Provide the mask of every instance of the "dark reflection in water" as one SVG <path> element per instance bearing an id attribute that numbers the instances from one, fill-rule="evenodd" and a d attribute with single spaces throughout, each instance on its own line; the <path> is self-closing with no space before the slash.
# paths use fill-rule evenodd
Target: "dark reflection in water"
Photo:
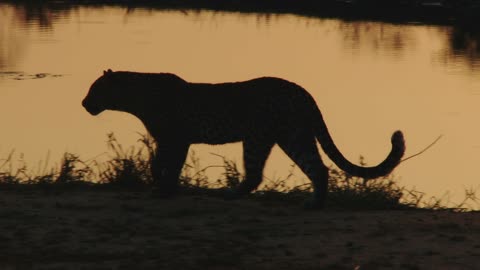
<path id="1" fill-rule="evenodd" d="M 401 56 L 404 51 L 413 49 L 415 45 L 415 41 L 414 33 L 411 32 L 412 28 L 407 28 L 400 25 L 385 24 L 373 22 L 340 22 L 339 29 L 343 37 L 343 41 L 346 46 L 351 49 L 358 49 L 361 47 L 368 47 L 379 52 L 384 51 L 391 54 L 389 55 Z"/>
<path id="2" fill-rule="evenodd" d="M 0 3 L 0 69 L 5 69 L 9 70 L 15 67 L 17 62 L 21 60 L 25 51 L 25 47 L 27 44 L 28 34 L 28 30 L 42 31 L 51 31 L 55 22 L 60 18 L 68 16 L 76 8 L 70 7 L 63 7 L 53 8 L 49 5 L 39 2 L 33 1 L 26 4 L 6 4 Z M 27 31 L 19 31 L 21 30 L 27 30 Z"/>
<path id="3" fill-rule="evenodd" d="M 8 5 L 0 3 L 1 11 L 2 15 L 1 19 L 3 24 L 7 23 L 8 24 L 18 23 L 24 27 L 32 25 L 41 25 L 47 29 L 52 27 L 52 23 L 53 19 L 50 12 L 47 7 L 43 4 L 37 4 L 33 3 L 28 5 Z"/>
<path id="4" fill-rule="evenodd" d="M 56 20 L 63 17 L 67 16 L 71 11 L 76 9 L 75 7 L 62 5 L 52 5 L 45 3 L 41 1 L 32 1 L 27 4 L 12 4 L 14 15 L 14 19 L 25 26 L 37 26 L 41 29 L 46 30 L 51 29 Z"/>
<path id="5" fill-rule="evenodd" d="M 366 47 L 378 53 L 385 52 L 385 55 L 400 57 L 409 51 L 415 50 L 418 37 L 415 35 L 414 26 L 408 25 L 402 25 L 386 24 L 374 22 L 341 22 L 338 29 L 343 38 L 343 44 L 348 48 L 354 50 L 362 47 Z M 444 41 L 441 52 L 436 58 L 446 65 L 455 65 L 462 64 L 471 69 L 471 70 L 480 71 L 480 31 L 476 32 L 470 29 L 460 27 L 448 26 L 432 26 L 431 31 L 441 37 Z"/>
<path id="6" fill-rule="evenodd" d="M 55 12 L 50 9 L 44 4 L 40 2 L 33 2 L 27 5 L 17 6 L 16 13 L 17 18 L 25 24 L 29 25 L 31 24 L 35 24 L 43 28 L 47 29 L 52 27 L 53 22 L 55 18 Z"/>
<path id="7" fill-rule="evenodd" d="M 23 49 L 25 45 L 22 35 L 13 31 L 12 30 L 14 25 L 17 23 L 18 19 L 17 19 L 20 14 L 24 14 L 23 11 L 17 13 L 18 9 L 12 9 L 2 8 L 0 3 L 0 69 L 8 67 L 14 66 L 14 63 L 20 59 L 23 53 Z"/>
<path id="8" fill-rule="evenodd" d="M 473 69 L 480 69 L 480 61 L 479 63 L 480 55 L 480 31 L 475 32 L 470 30 L 465 30 L 461 28 L 453 28 L 449 36 L 449 44 L 451 45 L 451 49 L 450 53 L 453 57 L 465 59 L 468 65 Z"/>
<path id="9" fill-rule="evenodd" d="M 21 58 L 23 42 L 21 37 L 8 31 L 9 25 L 20 24 L 22 28 L 36 27 L 41 31 L 51 31 L 56 21 L 62 18 L 66 18 L 78 11 L 81 7 L 64 4 L 50 4 L 33 1 L 26 4 L 0 4 L 0 14 L 7 12 L 6 6 L 13 13 L 6 17 L 4 13 L 0 18 L 0 67 L 12 66 L 13 62 Z M 396 24 L 362 21 L 339 21 L 338 30 L 343 37 L 343 44 L 346 48 L 355 50 L 361 47 L 367 47 L 380 53 L 385 51 L 388 55 L 400 57 L 407 51 L 415 49 L 417 38 L 412 30 L 414 26 L 406 24 Z M 480 31 L 463 28 L 459 26 L 431 26 L 437 30 L 439 35 L 444 35 L 445 43 L 441 55 L 437 55 L 440 61 L 446 65 L 460 63 L 475 71 L 480 70 Z M 264 13 L 257 15 L 257 25 L 269 24 L 273 21 L 281 19 L 283 15 Z M 139 8 L 125 7 L 124 19 L 127 23 L 129 16 L 134 16 L 134 11 L 141 11 L 149 14 L 160 8 Z M 299 21 L 305 21 L 305 27 L 313 27 L 324 22 L 323 20 L 306 19 L 299 17 Z M 181 10 L 186 16 L 195 17 L 200 15 L 202 11 L 198 10 Z M 96 5 L 87 8 L 98 9 L 106 8 L 110 6 Z M 223 12 L 212 11 L 213 17 L 217 14 L 226 14 Z"/>

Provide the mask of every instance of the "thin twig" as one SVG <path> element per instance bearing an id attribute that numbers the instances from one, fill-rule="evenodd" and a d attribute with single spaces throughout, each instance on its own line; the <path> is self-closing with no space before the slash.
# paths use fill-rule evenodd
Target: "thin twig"
<path id="1" fill-rule="evenodd" d="M 208 166 L 207 166 L 201 169 L 191 176 L 191 178 L 193 178 L 201 173 L 205 172 L 207 169 L 214 168 L 223 168 L 226 166 L 220 165 L 210 165 Z"/>
<path id="2" fill-rule="evenodd" d="M 403 159 L 399 162 L 403 162 L 407 160 L 417 156 L 425 152 L 426 151 L 439 141 L 443 136 L 444 135 L 441 135 L 439 136 L 430 144 L 425 148 L 419 152 Z"/>

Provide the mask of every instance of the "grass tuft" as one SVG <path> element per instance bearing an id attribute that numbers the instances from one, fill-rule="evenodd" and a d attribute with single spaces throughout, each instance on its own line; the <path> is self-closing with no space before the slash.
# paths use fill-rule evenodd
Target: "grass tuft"
<path id="1" fill-rule="evenodd" d="M 95 163 L 98 173 L 98 177 L 97 182 L 100 183 L 129 188 L 141 186 L 152 183 L 152 177 L 150 171 L 150 159 L 153 155 L 154 147 L 153 140 L 144 134 L 139 141 L 141 142 L 141 146 L 137 149 L 133 147 L 126 149 L 118 142 L 113 133 L 107 135 L 108 138 L 107 143 L 108 147 L 111 152 L 110 156 L 110 160 L 103 164 Z"/>

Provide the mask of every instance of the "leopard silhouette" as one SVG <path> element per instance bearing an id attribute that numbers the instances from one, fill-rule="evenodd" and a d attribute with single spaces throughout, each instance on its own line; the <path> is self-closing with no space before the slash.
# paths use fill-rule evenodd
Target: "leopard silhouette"
<path id="1" fill-rule="evenodd" d="M 386 159 L 376 166 L 370 167 L 357 166 L 346 159 L 333 142 L 318 106 L 310 94 L 301 86 L 283 79 L 271 77 L 263 77 L 241 82 L 215 83 L 190 83 L 176 75 L 168 73 L 143 73 L 108 70 L 92 84 L 82 104 L 90 114 L 96 115 L 106 110 L 123 111 L 131 114 L 140 119 L 156 142 L 156 153 L 151 165 L 152 174 L 158 190 L 165 195 L 174 194 L 178 190 L 180 174 L 190 145 L 199 143 L 212 144 L 222 144 L 242 141 L 245 172 L 245 179 L 235 188 L 229 192 L 229 198 L 238 198 L 255 190 L 261 182 L 265 163 L 273 146 L 276 144 L 292 159 L 311 181 L 313 186 L 313 198 L 308 202 L 309 207 L 320 208 L 324 206 L 327 195 L 328 181 L 328 169 L 322 161 L 317 148 L 317 140 L 328 156 L 338 167 L 351 175 L 370 179 L 388 175 L 400 162 L 405 150 L 404 138 L 401 131 L 394 132 L 391 138 L 392 148 Z"/>

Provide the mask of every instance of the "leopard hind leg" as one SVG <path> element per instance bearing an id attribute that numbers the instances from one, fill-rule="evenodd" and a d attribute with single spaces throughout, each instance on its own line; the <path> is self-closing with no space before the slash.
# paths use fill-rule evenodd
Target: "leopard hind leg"
<path id="1" fill-rule="evenodd" d="M 278 143 L 281 149 L 292 159 L 311 181 L 313 186 L 313 197 L 305 203 L 305 208 L 312 209 L 321 209 L 324 207 L 328 190 L 328 169 L 324 164 L 319 154 L 314 135 L 306 133 L 299 133 L 295 134 L 292 134 L 281 139 Z"/>

